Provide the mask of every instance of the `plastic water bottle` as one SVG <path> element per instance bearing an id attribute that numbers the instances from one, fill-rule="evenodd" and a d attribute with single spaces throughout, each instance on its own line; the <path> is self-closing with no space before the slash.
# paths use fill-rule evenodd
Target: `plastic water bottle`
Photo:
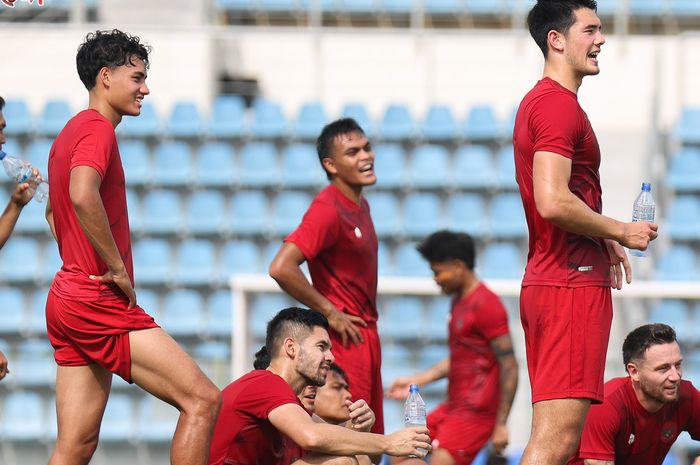
<path id="1" fill-rule="evenodd" d="M 18 158 L 7 155 L 4 151 L 0 150 L 0 159 L 8 176 L 19 184 L 22 183 L 29 183 L 30 189 L 34 191 L 34 199 L 39 202 L 44 202 L 48 197 L 48 183 L 43 180 L 37 183 L 37 179 L 34 173 L 34 169 L 31 164 Z"/>
<path id="2" fill-rule="evenodd" d="M 655 214 L 655 203 L 651 191 L 651 183 L 642 183 L 641 191 L 634 203 L 632 220 L 633 222 L 642 221 L 654 222 Z M 643 251 L 634 249 L 630 249 L 629 251 L 631 255 L 639 257 L 646 257 L 649 253 L 649 246 L 647 250 Z"/>
<path id="3" fill-rule="evenodd" d="M 427 424 L 426 419 L 426 408 L 425 403 L 420 394 L 418 385 L 412 383 L 409 388 L 409 395 L 404 406 L 404 423 L 406 427 L 419 426 L 424 426 Z M 424 449 L 419 449 L 424 454 L 428 452 Z"/>

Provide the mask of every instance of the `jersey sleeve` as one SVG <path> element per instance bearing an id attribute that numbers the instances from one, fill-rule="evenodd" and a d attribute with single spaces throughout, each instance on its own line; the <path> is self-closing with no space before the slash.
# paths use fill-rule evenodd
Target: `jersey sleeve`
<path id="1" fill-rule="evenodd" d="M 99 173 L 100 177 L 104 179 L 116 142 L 114 131 L 105 121 L 96 120 L 84 122 L 71 153 L 71 158 L 70 169 L 80 166 L 89 166 L 95 169 Z"/>
<path id="2" fill-rule="evenodd" d="M 276 408 L 286 404 L 296 404 L 300 405 L 300 401 L 285 381 L 278 377 L 270 377 L 270 380 L 264 383 L 256 383 L 253 390 L 252 387 L 244 398 L 239 398 L 239 409 L 244 410 L 257 418 L 266 419 L 270 412 Z"/>
<path id="3" fill-rule="evenodd" d="M 530 118 L 530 127 L 534 140 L 533 152 L 544 151 L 556 153 L 569 159 L 573 159 L 576 142 L 579 138 L 580 126 L 580 108 L 577 101 L 570 96 L 560 92 L 545 95 L 542 99 L 541 104 L 534 107 Z"/>
<path id="4" fill-rule="evenodd" d="M 485 306 L 478 314 L 478 327 L 484 338 L 490 341 L 509 332 L 507 311 L 499 297 L 489 290 L 481 305 Z"/>
<path id="5" fill-rule="evenodd" d="M 336 208 L 331 204 L 324 202 L 314 201 L 304 216 L 301 223 L 295 231 L 285 238 L 285 241 L 295 244 L 301 251 L 307 260 L 311 260 L 325 250 L 333 246 L 339 235 L 339 225 Z"/>
<path id="6" fill-rule="evenodd" d="M 688 422 L 687 429 L 688 432 L 693 439 L 700 442 L 700 393 L 695 387 L 691 385 L 691 398 L 692 406 L 690 410 L 692 412 Z"/>
<path id="7" fill-rule="evenodd" d="M 603 403 L 591 406 L 586 418 L 580 443 L 578 456 L 582 459 L 588 459 L 608 461 L 614 461 L 615 455 L 615 439 L 620 427 L 621 416 L 614 407 L 607 401 Z"/>

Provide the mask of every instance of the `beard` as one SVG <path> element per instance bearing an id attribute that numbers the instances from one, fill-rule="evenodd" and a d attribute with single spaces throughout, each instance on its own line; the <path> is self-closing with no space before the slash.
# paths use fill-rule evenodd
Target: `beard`
<path id="1" fill-rule="evenodd" d="M 299 360 L 297 369 L 297 373 L 303 377 L 307 385 L 315 386 L 319 387 L 325 385 L 326 381 L 327 371 L 321 373 L 320 368 L 323 363 L 316 365 L 313 360 L 310 359 L 302 349 L 299 356 Z"/>
<path id="2" fill-rule="evenodd" d="M 675 394 L 671 395 L 665 390 L 663 386 L 651 385 L 644 381 L 640 381 L 640 387 L 644 395 L 660 403 L 665 404 L 675 403 L 679 400 L 680 384 L 676 384 Z"/>

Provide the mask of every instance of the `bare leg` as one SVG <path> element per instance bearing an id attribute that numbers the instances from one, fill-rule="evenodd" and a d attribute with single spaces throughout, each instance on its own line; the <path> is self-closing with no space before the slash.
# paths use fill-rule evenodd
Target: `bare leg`
<path id="1" fill-rule="evenodd" d="M 89 462 L 97 446 L 100 426 L 111 387 L 112 374 L 102 367 L 96 364 L 84 366 L 72 367 L 59 366 L 57 370 L 56 383 L 56 402 L 58 429 L 56 446 L 49 461 L 49 465 L 83 465 Z"/>
<path id="2" fill-rule="evenodd" d="M 355 456 L 337 456 L 314 453 L 309 453 L 300 459 L 295 461 L 292 465 L 359 465 Z"/>
<path id="3" fill-rule="evenodd" d="M 557 399 L 553 400 L 543 401 L 533 404 L 533 413 L 531 437 L 521 459 L 520 465 L 565 465 L 569 458 L 575 453 L 579 443 L 583 426 L 590 404 L 590 399 Z"/>
<path id="4" fill-rule="evenodd" d="M 430 465 L 457 465 L 453 457 L 447 449 L 442 448 L 438 448 L 431 451 L 431 456 Z"/>
<path id="5" fill-rule="evenodd" d="M 148 392 L 178 408 L 180 414 L 171 448 L 171 465 L 207 465 L 211 438 L 221 402 L 220 391 L 204 374 L 195 363 L 165 331 L 159 328 L 137 331 L 129 333 L 132 363 L 131 371 L 133 381 Z"/>

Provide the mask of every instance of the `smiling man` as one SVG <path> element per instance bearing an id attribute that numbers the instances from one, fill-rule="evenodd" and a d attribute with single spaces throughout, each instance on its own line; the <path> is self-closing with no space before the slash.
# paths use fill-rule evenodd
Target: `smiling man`
<path id="1" fill-rule="evenodd" d="M 335 357 L 347 373 L 355 398 L 366 400 L 377 417 L 372 432 L 383 433 L 383 401 L 381 371 L 381 350 L 377 327 L 377 259 L 378 243 L 368 203 L 362 194 L 364 187 L 375 184 L 374 162 L 375 156 L 370 143 L 359 125 L 353 119 L 345 118 L 326 125 L 317 140 L 317 150 L 320 162 L 331 184 L 316 196 L 298 228 L 287 237 L 270 266 L 270 274 L 286 292 L 296 300 L 326 316 L 329 322 Z M 311 284 L 299 267 L 307 260 L 312 283 Z"/>
<path id="2" fill-rule="evenodd" d="M 700 392 L 688 381 L 682 380 L 682 355 L 673 329 L 667 325 L 658 323 L 641 326 L 629 333 L 623 344 L 623 359 L 628 377 L 612 379 L 605 384 L 605 399 L 603 404 L 592 406 L 587 416 L 578 453 L 568 465 L 661 465 L 674 442 L 681 432 L 688 431 L 693 439 L 700 440 Z M 700 464 L 700 458 L 694 462 Z"/>

